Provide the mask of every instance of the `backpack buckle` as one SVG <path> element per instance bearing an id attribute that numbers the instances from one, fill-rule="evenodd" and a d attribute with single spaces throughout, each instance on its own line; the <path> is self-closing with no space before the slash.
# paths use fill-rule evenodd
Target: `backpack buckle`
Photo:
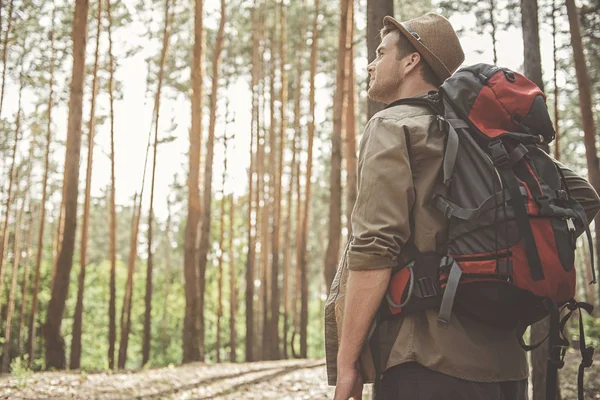
<path id="1" fill-rule="evenodd" d="M 510 161 L 510 156 L 501 140 L 495 140 L 490 142 L 488 146 L 491 152 L 491 157 L 492 161 L 495 166 L 502 167 L 506 165 Z"/>
<path id="2" fill-rule="evenodd" d="M 437 122 L 439 131 L 442 132 L 447 133 L 449 130 L 449 123 L 446 119 L 439 115 L 437 117 Z"/>
<path id="3" fill-rule="evenodd" d="M 536 198 L 536 202 L 540 205 L 540 209 L 539 211 L 540 215 L 550 215 L 554 212 L 553 211 L 550 205 L 550 198 L 546 195 L 541 195 Z"/>

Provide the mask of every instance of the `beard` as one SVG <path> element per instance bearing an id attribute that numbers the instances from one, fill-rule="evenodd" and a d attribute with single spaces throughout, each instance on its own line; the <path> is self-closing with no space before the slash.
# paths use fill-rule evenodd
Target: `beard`
<path id="1" fill-rule="evenodd" d="M 386 104 L 388 104 L 396 100 L 396 96 L 403 81 L 402 77 L 398 74 L 380 74 L 374 81 L 370 81 L 367 94 L 369 99 Z"/>

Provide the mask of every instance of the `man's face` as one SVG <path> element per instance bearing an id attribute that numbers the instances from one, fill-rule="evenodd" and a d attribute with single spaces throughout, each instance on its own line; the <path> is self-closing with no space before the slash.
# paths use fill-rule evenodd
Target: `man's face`
<path id="1" fill-rule="evenodd" d="M 400 33 L 399 31 L 392 31 L 385 36 L 376 51 L 377 57 L 368 65 L 367 70 L 370 76 L 368 95 L 369 99 L 387 104 L 395 101 L 400 88 L 404 81 L 404 68 L 402 68 L 403 63 L 397 59 L 398 53 L 397 44 Z"/>

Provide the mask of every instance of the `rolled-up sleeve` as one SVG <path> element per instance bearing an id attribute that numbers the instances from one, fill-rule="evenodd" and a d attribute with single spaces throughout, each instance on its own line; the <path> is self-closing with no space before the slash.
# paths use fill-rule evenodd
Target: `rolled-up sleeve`
<path id="1" fill-rule="evenodd" d="M 406 135 L 408 131 L 401 120 L 376 117 L 367 123 L 360 146 L 358 169 L 358 195 L 352 214 L 351 221 L 353 236 L 347 255 L 348 269 L 353 270 L 362 270 L 392 268 L 396 264 L 403 245 L 410 239 L 410 213 L 415 201 L 415 195 Z"/>
<path id="2" fill-rule="evenodd" d="M 564 175 L 567 187 L 568 187 L 572 197 L 584 208 L 588 222 L 593 220 L 600 209 L 600 199 L 597 192 L 588 181 L 560 163 L 556 162 Z"/>

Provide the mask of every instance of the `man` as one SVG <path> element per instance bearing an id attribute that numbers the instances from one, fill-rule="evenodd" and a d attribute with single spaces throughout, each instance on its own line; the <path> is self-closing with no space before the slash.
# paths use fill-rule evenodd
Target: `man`
<path id="1" fill-rule="evenodd" d="M 360 147 L 358 185 L 358 196 L 352 215 L 353 240 L 343 255 L 349 272 L 345 294 L 344 316 L 337 358 L 337 378 L 335 400 L 360 399 L 363 386 L 358 364 L 370 327 L 387 289 L 393 266 L 406 264 L 415 250 L 422 252 L 433 251 L 444 253 L 446 220 L 430 203 L 434 193 L 444 193 L 441 172 L 444 157 L 445 135 L 439 130 L 435 114 L 429 107 L 414 105 L 400 105 L 387 108 L 373 116 L 365 128 Z M 433 309 L 384 321 L 379 326 L 379 352 L 373 359 L 381 362 L 383 399 L 436 400 L 453 399 L 526 399 L 528 370 L 526 355 L 519 345 L 515 331 L 498 329 L 461 315 L 453 315 L 447 328 L 437 327 L 437 310 Z M 386 16 L 376 59 L 367 67 L 371 78 L 368 94 L 371 99 L 387 104 L 406 98 L 428 96 L 464 62 L 464 54 L 454 29 L 444 17 L 431 13 L 402 24 Z M 593 219 L 600 206 L 598 195 L 586 181 L 564 168 L 571 195 L 584 206 L 589 220 Z"/>

